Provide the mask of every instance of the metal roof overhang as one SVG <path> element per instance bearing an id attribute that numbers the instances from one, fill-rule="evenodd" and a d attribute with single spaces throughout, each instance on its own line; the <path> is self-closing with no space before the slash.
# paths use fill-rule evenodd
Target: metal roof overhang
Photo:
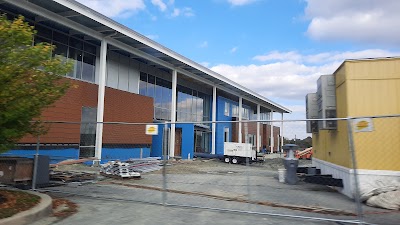
<path id="1" fill-rule="evenodd" d="M 51 21 L 70 29 L 69 34 L 81 35 L 87 40 L 91 40 L 98 41 L 104 39 L 111 45 L 115 47 L 131 54 L 131 57 L 166 70 L 175 70 L 181 74 L 211 86 L 215 86 L 219 89 L 230 94 L 241 96 L 245 100 L 249 101 L 280 113 L 291 113 L 290 110 L 248 89 L 205 67 L 169 49 L 113 20 L 73 0 L 1 0 L 0 4 L 7 4 L 18 7 L 22 10 L 35 14 L 35 22 Z"/>

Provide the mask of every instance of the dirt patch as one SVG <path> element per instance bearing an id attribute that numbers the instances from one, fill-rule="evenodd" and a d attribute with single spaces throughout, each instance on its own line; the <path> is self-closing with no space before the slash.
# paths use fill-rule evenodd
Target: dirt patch
<path id="1" fill-rule="evenodd" d="M 41 198 L 39 196 L 20 191 L 2 190 L 0 190 L 0 219 L 10 217 L 20 212 L 25 211 L 33 207 L 39 203 Z"/>
<path id="2" fill-rule="evenodd" d="M 193 174 L 216 173 L 224 174 L 237 173 L 241 173 L 246 165 L 242 165 L 230 164 L 224 162 L 218 159 L 205 159 L 197 158 L 194 160 L 188 160 L 168 161 L 166 168 L 166 174 Z M 281 168 L 284 168 L 283 159 L 281 158 L 275 158 L 271 159 L 267 159 L 249 164 L 249 167 L 254 169 L 259 168 L 269 171 L 276 171 Z M 299 166 L 311 166 L 311 160 L 299 160 Z M 164 171 L 160 170 L 161 171 L 150 172 L 153 173 L 160 174 Z"/>
<path id="3" fill-rule="evenodd" d="M 62 219 L 70 216 L 74 214 L 78 211 L 78 205 L 66 199 L 59 198 L 53 197 L 53 216 Z"/>

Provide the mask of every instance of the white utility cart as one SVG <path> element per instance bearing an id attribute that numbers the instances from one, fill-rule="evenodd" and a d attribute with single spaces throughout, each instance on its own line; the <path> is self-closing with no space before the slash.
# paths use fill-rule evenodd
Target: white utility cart
<path id="1" fill-rule="evenodd" d="M 243 162 L 245 162 L 247 157 L 250 161 L 252 161 L 256 160 L 256 150 L 253 150 L 253 148 L 252 144 L 248 143 L 246 143 L 224 142 L 224 160 L 226 163 L 230 163 L 237 164 Z"/>

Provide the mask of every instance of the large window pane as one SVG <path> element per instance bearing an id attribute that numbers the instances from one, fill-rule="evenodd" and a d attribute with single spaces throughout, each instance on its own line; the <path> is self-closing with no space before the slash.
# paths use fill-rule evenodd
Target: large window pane
<path id="1" fill-rule="evenodd" d="M 147 81 L 147 74 L 143 73 L 140 73 L 139 91 L 140 96 L 141 95 L 145 95 L 145 96 L 147 95 L 146 91 Z"/>
<path id="2" fill-rule="evenodd" d="M 74 49 L 75 48 L 69 48 L 69 55 L 68 57 L 73 61 L 74 65 L 73 71 L 68 74 L 68 76 L 73 77 L 79 79 L 81 79 L 82 67 L 82 51 Z"/>
<path id="3" fill-rule="evenodd" d="M 163 90 L 163 100 L 162 107 L 166 109 L 171 109 L 172 95 L 172 90 L 166 87 L 164 87 Z"/>
<path id="4" fill-rule="evenodd" d="M 74 38 L 70 38 L 69 41 L 69 46 L 79 50 L 83 50 L 83 42 L 80 40 Z"/>
<path id="5" fill-rule="evenodd" d="M 161 108 L 162 107 L 162 103 L 163 95 L 162 97 L 163 91 L 163 87 L 159 86 L 160 85 L 155 85 L 155 96 L 154 101 L 155 107 L 157 107 Z"/>
<path id="6" fill-rule="evenodd" d="M 83 61 L 82 74 L 82 79 L 87 81 L 94 82 L 95 68 L 95 56 L 87 53 L 84 53 Z"/>
<path id="7" fill-rule="evenodd" d="M 58 32 L 54 31 L 53 34 L 53 41 L 54 41 L 64 44 L 68 45 L 69 36 L 65 34 Z"/>
<path id="8" fill-rule="evenodd" d="M 94 55 L 96 54 L 96 46 L 86 43 L 84 43 L 84 51 L 88 53 L 90 53 Z"/>
<path id="9" fill-rule="evenodd" d="M 36 25 L 35 28 L 36 32 L 37 30 L 37 35 L 43 37 L 44 37 L 48 39 L 52 39 L 52 30 L 48 28 L 38 25 Z"/>
<path id="10" fill-rule="evenodd" d="M 67 57 L 68 49 L 67 45 L 65 45 L 58 43 L 54 43 L 55 47 L 54 51 L 53 52 L 53 56 L 60 56 L 65 58 Z"/>
<path id="11" fill-rule="evenodd" d="M 147 93 L 147 96 L 152 97 L 154 98 L 155 96 L 155 77 L 151 75 L 148 75 Z"/>

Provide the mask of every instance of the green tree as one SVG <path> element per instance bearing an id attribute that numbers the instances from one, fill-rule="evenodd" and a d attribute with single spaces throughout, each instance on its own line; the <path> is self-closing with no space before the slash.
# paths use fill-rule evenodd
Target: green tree
<path id="1" fill-rule="evenodd" d="M 6 15 L 0 15 L 0 153 L 7 150 L 20 139 L 27 134 L 36 134 L 43 131 L 40 121 L 40 117 L 42 110 L 51 105 L 63 95 L 71 84 L 61 80 L 63 75 L 67 73 L 72 69 L 72 65 L 64 59 L 60 57 L 51 57 L 55 47 L 47 43 L 32 44 L 36 31 L 20 16 L 11 21 L 7 19 Z M 39 121 L 33 123 L 32 120 Z"/>

